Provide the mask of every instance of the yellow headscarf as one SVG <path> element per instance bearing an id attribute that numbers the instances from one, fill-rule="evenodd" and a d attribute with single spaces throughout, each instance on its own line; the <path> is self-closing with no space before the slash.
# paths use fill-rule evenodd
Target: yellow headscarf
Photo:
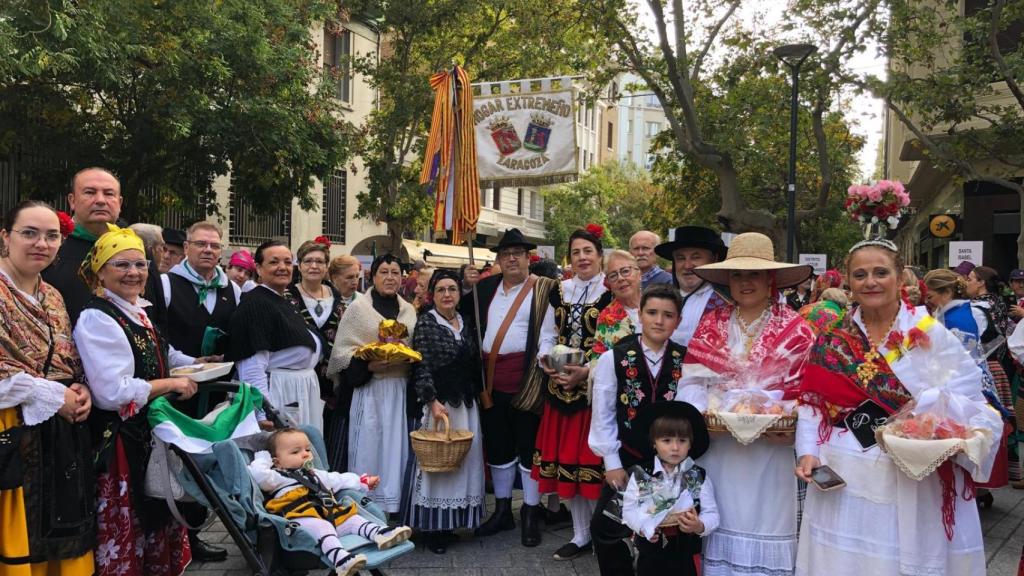
<path id="1" fill-rule="evenodd" d="M 98 285 L 97 273 L 114 255 L 125 250 L 137 250 L 145 254 L 145 247 L 141 238 L 132 230 L 128 228 L 121 228 L 108 224 L 110 230 L 99 237 L 79 269 L 79 274 L 87 284 L 94 287 Z"/>

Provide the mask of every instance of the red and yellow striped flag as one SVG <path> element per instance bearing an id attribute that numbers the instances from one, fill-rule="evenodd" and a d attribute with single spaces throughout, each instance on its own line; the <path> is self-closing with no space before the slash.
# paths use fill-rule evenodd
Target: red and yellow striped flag
<path id="1" fill-rule="evenodd" d="M 466 233 L 475 231 L 480 211 L 480 198 L 473 116 L 473 98 L 468 75 L 463 68 L 456 66 L 451 71 L 439 72 L 431 77 L 430 84 L 435 93 L 435 100 L 430 130 L 420 180 L 421 184 L 429 184 L 435 198 L 434 231 L 453 230 L 452 244 L 464 243 Z"/>

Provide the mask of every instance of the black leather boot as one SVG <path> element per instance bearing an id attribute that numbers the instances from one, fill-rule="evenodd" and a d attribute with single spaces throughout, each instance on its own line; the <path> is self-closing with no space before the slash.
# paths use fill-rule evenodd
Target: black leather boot
<path id="1" fill-rule="evenodd" d="M 512 510 L 512 503 L 511 498 L 497 498 L 495 501 L 495 510 L 489 518 L 474 531 L 475 536 L 492 536 L 502 531 L 513 530 L 515 526 Z"/>
<path id="2" fill-rule="evenodd" d="M 524 503 L 520 509 L 521 533 L 521 541 L 523 546 L 528 547 L 537 547 L 541 542 L 540 522 L 543 514 L 542 506 L 529 506 Z"/>

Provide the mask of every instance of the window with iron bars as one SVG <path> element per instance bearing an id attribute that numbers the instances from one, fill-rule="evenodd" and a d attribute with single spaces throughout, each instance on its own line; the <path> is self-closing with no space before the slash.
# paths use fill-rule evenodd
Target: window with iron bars
<path id="1" fill-rule="evenodd" d="M 333 242 L 344 244 L 346 240 L 347 194 L 347 173 L 343 171 L 336 171 L 324 181 L 322 209 L 322 226 L 323 234 Z"/>
<path id="2" fill-rule="evenodd" d="M 241 194 L 230 192 L 229 221 L 230 239 L 232 244 L 256 246 L 275 237 L 290 237 L 291 206 L 268 213 L 257 213 Z"/>

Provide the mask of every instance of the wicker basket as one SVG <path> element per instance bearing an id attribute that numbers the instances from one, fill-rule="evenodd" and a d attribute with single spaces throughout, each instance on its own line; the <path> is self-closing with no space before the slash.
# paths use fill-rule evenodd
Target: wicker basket
<path id="1" fill-rule="evenodd" d="M 797 417 L 793 415 L 780 418 L 767 429 L 766 432 L 781 433 L 795 433 L 796 427 Z M 729 431 L 722 420 L 718 417 L 716 413 L 710 412 L 704 414 L 705 421 L 709 432 L 727 432 Z"/>
<path id="2" fill-rule="evenodd" d="M 442 413 L 441 420 L 434 420 L 434 430 L 418 430 L 410 433 L 412 448 L 417 458 L 419 466 L 423 471 L 429 473 L 450 472 L 457 471 L 471 446 L 474 435 L 470 430 L 452 430 L 447 415 Z M 444 431 L 439 429 L 443 422 Z"/>

